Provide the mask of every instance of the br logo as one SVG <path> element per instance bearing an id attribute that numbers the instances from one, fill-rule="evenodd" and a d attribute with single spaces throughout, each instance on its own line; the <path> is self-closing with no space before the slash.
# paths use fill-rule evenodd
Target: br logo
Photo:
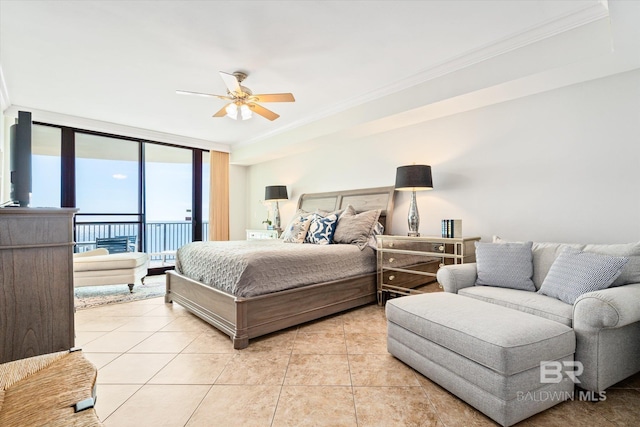
<path id="1" fill-rule="evenodd" d="M 580 380 L 577 378 L 583 373 L 584 369 L 582 362 L 577 361 L 542 361 L 540 364 L 540 383 L 561 383 L 563 376 L 567 377 L 575 384 L 579 384 Z"/>

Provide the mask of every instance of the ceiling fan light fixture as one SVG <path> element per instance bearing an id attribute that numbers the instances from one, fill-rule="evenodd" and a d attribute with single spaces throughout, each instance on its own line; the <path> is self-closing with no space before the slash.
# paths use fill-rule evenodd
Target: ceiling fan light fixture
<path id="1" fill-rule="evenodd" d="M 252 112 L 250 108 L 247 104 L 243 104 L 240 108 L 240 116 L 242 120 L 247 120 L 251 118 L 252 118 Z"/>
<path id="2" fill-rule="evenodd" d="M 231 103 L 225 107 L 226 115 L 230 118 L 234 120 L 247 120 L 252 118 L 252 112 L 250 108 L 247 104 Z"/>
<path id="3" fill-rule="evenodd" d="M 239 115 L 239 110 L 236 104 L 234 103 L 229 103 L 231 104 L 227 105 L 225 109 L 227 117 L 228 117 L 234 120 L 237 120 Z"/>

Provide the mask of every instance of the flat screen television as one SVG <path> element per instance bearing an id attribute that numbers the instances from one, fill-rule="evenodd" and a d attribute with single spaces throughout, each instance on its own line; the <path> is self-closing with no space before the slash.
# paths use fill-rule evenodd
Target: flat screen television
<path id="1" fill-rule="evenodd" d="M 18 116 L 17 123 L 11 126 L 10 131 L 10 179 L 11 183 L 10 200 L 10 206 L 17 206 L 26 207 L 30 205 L 32 189 L 32 161 L 31 157 L 32 151 L 31 145 L 32 135 L 32 120 L 30 112 L 19 111 Z"/>

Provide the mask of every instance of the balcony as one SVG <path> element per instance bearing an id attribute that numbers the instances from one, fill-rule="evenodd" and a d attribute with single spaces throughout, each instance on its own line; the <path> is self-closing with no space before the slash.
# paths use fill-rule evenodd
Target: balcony
<path id="1" fill-rule="evenodd" d="M 139 233 L 140 224 L 136 222 L 75 222 L 75 252 L 83 252 L 95 248 L 96 238 L 100 238 L 124 236 L 135 236 L 136 248 L 150 254 L 151 260 L 151 267 L 159 267 L 173 264 L 175 260 L 175 251 L 180 247 L 192 241 L 192 223 L 188 221 L 164 222 L 156 222 L 150 221 L 145 224 L 144 235 L 144 242 L 140 242 Z M 208 236 L 209 222 L 203 222 L 203 239 L 207 240 Z"/>

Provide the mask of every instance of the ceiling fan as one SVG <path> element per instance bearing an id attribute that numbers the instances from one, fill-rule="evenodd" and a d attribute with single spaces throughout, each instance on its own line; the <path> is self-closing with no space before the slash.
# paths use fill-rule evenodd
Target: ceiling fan
<path id="1" fill-rule="evenodd" d="M 262 94 L 254 95 L 251 90 L 241 84 L 248 74 L 238 71 L 232 74 L 220 71 L 220 74 L 227 88 L 227 95 L 219 95 L 180 90 L 175 91 L 178 94 L 195 95 L 207 97 L 212 97 L 230 101 L 230 102 L 213 115 L 213 117 L 222 117 L 226 116 L 236 120 L 246 120 L 252 117 L 252 112 L 260 115 L 272 121 L 280 116 L 272 111 L 259 105 L 258 102 L 295 102 L 293 94 L 289 93 Z"/>

